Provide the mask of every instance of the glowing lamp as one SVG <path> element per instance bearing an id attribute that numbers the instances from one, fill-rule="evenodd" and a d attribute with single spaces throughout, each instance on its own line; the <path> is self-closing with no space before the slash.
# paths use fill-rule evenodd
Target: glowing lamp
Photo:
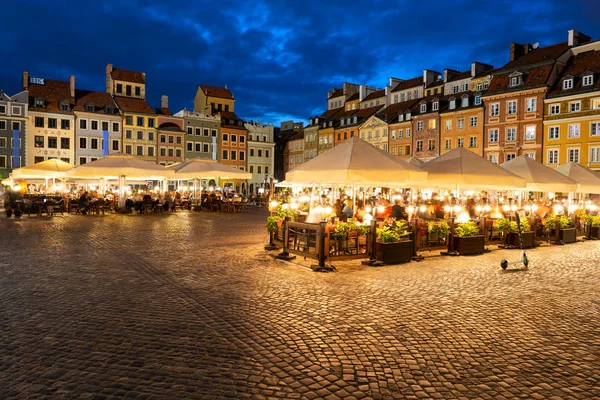
<path id="1" fill-rule="evenodd" d="M 269 204 L 269 206 L 271 210 L 276 208 L 277 207 L 279 203 L 276 201 L 271 201 Z"/>
<path id="2" fill-rule="evenodd" d="M 411 205 L 407 207 L 407 212 L 411 214 L 414 213 L 415 209 L 415 207 Z"/>
<path id="3" fill-rule="evenodd" d="M 423 205 L 419 207 L 419 211 L 423 213 L 424 212 L 426 212 L 427 208 L 427 207 Z"/>
<path id="4" fill-rule="evenodd" d="M 370 206 L 367 206 L 366 205 L 365 210 L 367 213 L 371 213 L 372 209 Z"/>
<path id="5" fill-rule="evenodd" d="M 448 205 L 444 206 L 444 208 L 445 212 L 449 212 L 452 211 L 452 207 Z"/>
<path id="6" fill-rule="evenodd" d="M 503 205 L 502 208 L 502 210 L 506 212 L 510 210 L 510 207 L 507 205 Z"/>
<path id="7" fill-rule="evenodd" d="M 468 213 L 466 212 L 460 212 L 456 219 L 456 222 L 459 223 L 464 223 L 470 221 L 470 217 Z"/>
<path id="8" fill-rule="evenodd" d="M 511 211 L 517 211 L 518 207 L 515 205 L 513 205 L 510 207 Z"/>
<path id="9" fill-rule="evenodd" d="M 534 212 L 538 209 L 538 206 L 534 204 L 534 205 L 531 206 L 531 210 Z"/>
<path id="10" fill-rule="evenodd" d="M 488 212 L 491 210 L 491 206 L 487 205 L 485 205 L 484 208 L 485 211 Z"/>
<path id="11" fill-rule="evenodd" d="M 377 207 L 377 212 L 382 213 L 384 212 L 385 208 L 385 207 L 381 205 Z"/>
<path id="12" fill-rule="evenodd" d="M 553 206 L 553 209 L 556 214 L 562 211 L 564 211 L 563 206 L 558 204 Z"/>
<path id="13" fill-rule="evenodd" d="M 453 208 L 454 213 L 460 213 L 462 211 L 462 207 L 458 205 L 455 205 Z"/>

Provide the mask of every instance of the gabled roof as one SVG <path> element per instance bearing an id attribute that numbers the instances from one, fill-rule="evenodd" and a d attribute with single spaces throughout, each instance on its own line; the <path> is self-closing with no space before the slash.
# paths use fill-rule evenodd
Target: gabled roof
<path id="1" fill-rule="evenodd" d="M 112 97 L 109 93 L 103 92 L 97 92 L 85 90 L 76 90 L 75 93 L 76 98 L 75 99 L 76 103 L 73 111 L 82 111 L 89 112 L 86 105 L 90 103 L 94 105 L 94 113 L 106 114 L 106 106 L 112 106 L 114 110 L 118 112 L 118 108 Z"/>
<path id="2" fill-rule="evenodd" d="M 425 87 L 425 89 L 433 87 L 435 87 L 443 85 L 444 83 L 443 79 L 439 79 L 439 80 L 434 81 L 430 83 L 430 84 Z"/>
<path id="3" fill-rule="evenodd" d="M 495 71 L 495 73 L 499 73 L 515 69 L 519 69 L 523 67 L 532 66 L 540 64 L 554 63 L 557 58 L 567 51 L 569 47 L 567 42 L 565 42 L 556 44 L 531 50 L 528 54 L 523 55 L 515 60 L 511 61 L 502 67 Z"/>
<path id="4" fill-rule="evenodd" d="M 304 138 L 304 132 L 299 132 L 293 136 L 288 140 L 290 141 L 299 140 L 303 140 Z"/>
<path id="5" fill-rule="evenodd" d="M 553 63 L 527 69 L 520 70 L 523 74 L 523 84 L 515 86 L 510 86 L 511 77 L 509 73 L 506 73 L 498 75 L 494 75 L 494 77 L 491 81 L 489 87 L 484 96 L 492 95 L 507 92 L 520 91 L 525 89 L 529 89 L 546 86 L 552 70 L 553 68 Z"/>
<path id="6" fill-rule="evenodd" d="M 564 70 L 562 75 L 556 82 L 554 86 L 549 93 L 547 97 L 554 97 L 563 96 L 600 90 L 600 51 L 589 51 L 578 54 L 571 58 Z M 574 79 L 574 84 L 572 89 L 562 90 L 562 81 L 568 76 L 576 77 L 580 79 Z M 587 86 L 583 86 L 583 81 L 582 77 L 590 74 L 594 74 L 594 81 L 592 85 Z"/>
<path id="7" fill-rule="evenodd" d="M 479 95 L 480 96 L 482 95 L 481 92 L 472 92 L 468 91 L 466 92 L 458 93 L 450 95 L 444 96 L 443 105 L 444 106 L 440 113 L 456 112 L 459 111 L 476 108 L 484 108 L 483 100 L 480 104 L 475 105 L 475 97 Z M 468 95 L 469 101 L 469 105 L 465 107 L 462 106 L 462 98 Z M 450 109 L 450 101 L 454 98 L 456 100 L 455 109 Z M 442 103 L 439 104 L 442 106 Z"/>
<path id="8" fill-rule="evenodd" d="M 0 101 L 11 101 L 11 97 L 7 95 L 4 91 L 0 90 Z"/>
<path id="9" fill-rule="evenodd" d="M 124 81 L 141 84 L 145 84 L 145 76 L 143 73 L 114 68 L 111 73 L 112 80 L 117 80 Z"/>
<path id="10" fill-rule="evenodd" d="M 66 114 L 71 114 L 73 111 L 60 111 L 59 102 L 66 101 L 70 103 L 70 110 L 74 106 L 75 100 L 71 97 L 70 90 L 70 83 L 67 81 L 62 81 L 45 79 L 45 84 L 43 85 L 30 83 L 28 86 L 29 96 L 29 111 L 42 111 Z M 45 108 L 38 108 L 34 107 L 36 98 L 40 98 L 44 100 Z"/>
<path id="11" fill-rule="evenodd" d="M 449 78 L 447 82 L 447 83 L 451 82 L 465 79 L 471 77 L 471 71 L 469 70 L 467 71 L 457 73 Z"/>
<path id="12" fill-rule="evenodd" d="M 396 103 L 389 106 L 379 112 L 380 118 L 385 120 L 390 123 L 396 120 L 399 114 L 411 109 L 414 105 L 420 101 L 420 99 L 409 100 L 404 102 Z"/>
<path id="13" fill-rule="evenodd" d="M 234 97 L 233 94 L 226 88 L 219 87 L 201 84 L 199 86 L 202 90 L 205 95 L 207 96 L 228 99 L 232 99 L 233 101 Z"/>
<path id="14" fill-rule="evenodd" d="M 173 122 L 163 122 L 165 123 L 161 123 L 158 128 L 160 130 L 164 130 L 181 133 L 183 131 L 180 126 Z"/>
<path id="15" fill-rule="evenodd" d="M 424 85 L 423 84 L 423 76 L 417 76 L 419 77 L 412 78 L 399 83 L 392 91 L 392 93 L 395 92 L 404 90 L 420 86 Z"/>
<path id="16" fill-rule="evenodd" d="M 385 90 L 380 90 L 373 92 L 364 98 L 362 101 L 367 101 L 383 97 L 385 96 Z"/>
<path id="17" fill-rule="evenodd" d="M 173 114 L 169 108 L 156 108 L 155 110 L 156 114 L 161 115 L 168 116 L 172 116 Z"/>
<path id="18" fill-rule="evenodd" d="M 154 115 L 156 114 L 146 101 L 142 99 L 137 99 L 126 97 L 115 96 L 114 98 L 116 102 L 119 107 L 123 112 L 138 113 L 150 114 Z"/>

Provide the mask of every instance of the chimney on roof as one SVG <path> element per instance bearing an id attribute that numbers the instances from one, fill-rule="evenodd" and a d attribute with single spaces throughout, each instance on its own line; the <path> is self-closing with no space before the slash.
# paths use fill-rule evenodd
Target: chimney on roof
<path id="1" fill-rule="evenodd" d="M 576 30 L 569 30 L 568 33 L 568 43 L 569 47 L 576 47 L 582 44 L 589 42 L 591 39 L 591 37 L 584 34 Z"/>
<path id="2" fill-rule="evenodd" d="M 28 89 L 29 77 L 29 76 L 27 71 L 23 71 L 22 74 L 22 82 L 23 90 L 27 90 Z"/>
<path id="3" fill-rule="evenodd" d="M 533 48 L 531 44 L 526 44 L 522 45 L 517 43 L 512 42 L 510 46 L 510 61 L 513 61 L 529 53 Z"/>
<path id="4" fill-rule="evenodd" d="M 479 74 L 485 71 L 493 69 L 493 66 L 475 61 L 471 65 L 471 77 L 474 77 Z"/>
<path id="5" fill-rule="evenodd" d="M 113 65 L 109 63 L 107 64 L 106 65 L 105 74 L 105 78 L 106 92 L 112 95 L 114 94 L 112 90 L 112 78 L 111 74 L 113 70 Z"/>
<path id="6" fill-rule="evenodd" d="M 434 82 L 439 74 L 438 72 L 426 69 L 424 69 L 423 72 L 423 78 L 424 86 L 427 87 L 430 83 Z"/>
<path id="7" fill-rule="evenodd" d="M 359 90 L 359 101 L 363 101 L 363 100 L 367 95 L 367 90 L 366 86 L 362 85 L 360 85 Z"/>
<path id="8" fill-rule="evenodd" d="M 161 98 L 161 108 L 168 108 L 168 96 L 166 95 L 162 95 Z"/>
<path id="9" fill-rule="evenodd" d="M 69 79 L 70 95 L 73 99 L 75 96 L 75 76 L 73 75 L 71 75 Z"/>

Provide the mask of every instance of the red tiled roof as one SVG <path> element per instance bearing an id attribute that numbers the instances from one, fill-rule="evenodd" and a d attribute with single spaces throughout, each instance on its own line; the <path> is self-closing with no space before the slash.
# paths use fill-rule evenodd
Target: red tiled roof
<path id="1" fill-rule="evenodd" d="M 232 93 L 226 88 L 218 87 L 207 85 L 201 84 L 199 86 L 205 94 L 207 96 L 228 99 L 234 99 L 234 97 Z"/>
<path id="2" fill-rule="evenodd" d="M 499 75 L 495 75 L 491 81 L 488 89 L 484 96 L 487 96 L 505 92 L 518 91 L 544 86 L 548 84 L 548 79 L 553 68 L 553 64 L 549 64 L 527 69 L 523 68 L 518 71 L 523 73 L 523 84 L 513 87 L 510 86 L 511 76 L 510 78 L 511 73 L 506 73 Z"/>
<path id="3" fill-rule="evenodd" d="M 449 78 L 447 82 L 451 82 L 464 79 L 471 77 L 471 72 L 469 69 L 468 71 L 460 72 L 455 74 Z"/>
<path id="4" fill-rule="evenodd" d="M 137 99 L 126 97 L 121 97 L 115 96 L 115 100 L 120 109 L 124 112 L 138 113 L 151 114 L 156 114 L 152 108 L 148 104 L 145 100 L 141 99 Z"/>
<path id="5" fill-rule="evenodd" d="M 106 113 L 106 106 L 111 106 L 117 111 L 117 106 L 114 101 L 112 97 L 109 93 L 103 92 L 97 92 L 85 90 L 76 90 L 75 94 L 76 96 L 76 103 L 73 111 L 82 111 L 89 112 L 86 107 L 86 104 L 90 103 L 94 105 L 94 113 Z"/>
<path id="6" fill-rule="evenodd" d="M 183 131 L 180 126 L 173 122 L 163 122 L 165 123 L 161 123 L 158 128 L 160 130 L 164 130 L 176 132 L 183 132 Z"/>
<path id="7" fill-rule="evenodd" d="M 367 101 L 383 97 L 385 96 L 385 90 L 379 90 L 370 94 L 363 99 L 363 101 Z"/>
<path id="8" fill-rule="evenodd" d="M 114 68 L 111 73 L 112 79 L 117 80 L 124 81 L 141 84 L 145 84 L 145 76 L 143 73 Z"/>
<path id="9" fill-rule="evenodd" d="M 337 108 L 328 110 L 322 114 L 321 113 L 320 117 L 325 118 L 329 118 L 333 116 L 339 112 L 341 109 L 343 112 L 344 108 L 345 107 L 341 107 Z"/>
<path id="10" fill-rule="evenodd" d="M 293 136 L 288 140 L 290 141 L 299 140 L 304 139 L 304 132 L 299 132 Z"/>
<path id="11" fill-rule="evenodd" d="M 59 106 L 59 102 L 64 101 L 68 101 L 70 104 L 70 109 L 72 110 L 75 102 L 70 93 L 70 83 L 67 81 L 62 81 L 45 79 L 45 85 L 33 84 L 28 84 L 29 98 L 29 111 L 42 111 L 66 114 L 71 114 L 73 111 L 61 111 Z M 36 98 L 40 98 L 44 100 L 45 106 L 44 108 L 38 108 L 34 107 Z"/>
<path id="12" fill-rule="evenodd" d="M 547 97 L 556 97 L 600 90 L 600 51 L 590 51 L 578 54 L 571 58 L 566 67 L 565 67 L 561 76 L 556 82 L 554 86 L 549 93 Z M 572 89 L 564 90 L 562 88 L 562 79 L 567 75 L 571 75 L 574 79 L 574 84 Z M 588 75 L 591 71 L 594 75 L 593 85 L 583 86 L 583 76 Z"/>
<path id="13" fill-rule="evenodd" d="M 423 85 L 423 76 L 417 76 L 419 77 L 412 78 L 399 83 L 392 91 L 393 92 L 400 91 L 416 87 Z"/>
<path id="14" fill-rule="evenodd" d="M 173 114 L 169 108 L 156 108 L 155 110 L 156 114 L 161 115 L 172 116 Z"/>
<path id="15" fill-rule="evenodd" d="M 329 99 L 337 97 L 342 96 L 344 95 L 342 87 L 338 89 L 333 89 L 335 90 L 332 95 L 327 99 Z"/>
<path id="16" fill-rule="evenodd" d="M 568 43 L 566 42 L 556 44 L 531 50 L 528 54 L 522 56 L 513 61 L 511 61 L 496 71 L 499 72 L 516 69 L 527 66 L 532 66 L 536 64 L 547 63 L 553 62 L 566 51 L 569 49 Z"/>
<path id="17" fill-rule="evenodd" d="M 379 116 L 380 114 L 381 118 L 389 122 L 395 120 L 397 116 L 401 113 L 411 109 L 416 103 L 420 101 L 420 99 L 413 99 L 415 100 L 410 100 L 403 102 L 393 104 L 380 111 Z"/>

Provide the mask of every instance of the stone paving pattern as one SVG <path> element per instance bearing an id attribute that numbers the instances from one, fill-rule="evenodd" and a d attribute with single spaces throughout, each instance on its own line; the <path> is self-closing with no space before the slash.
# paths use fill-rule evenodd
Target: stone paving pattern
<path id="1" fill-rule="evenodd" d="M 525 272 L 502 273 L 498 263 L 503 257 L 518 258 L 518 252 L 505 250 L 474 257 L 431 257 L 422 262 L 396 266 L 340 268 L 338 273 L 321 274 L 276 261 L 262 250 L 266 237 L 263 210 L 240 214 L 189 213 L 143 216 L 64 216 L 0 220 L 0 398 L 135 398 L 246 399 L 411 399 L 424 398 L 497 399 L 528 398 L 541 399 L 600 398 L 600 241 L 530 250 L 531 268 Z"/>

